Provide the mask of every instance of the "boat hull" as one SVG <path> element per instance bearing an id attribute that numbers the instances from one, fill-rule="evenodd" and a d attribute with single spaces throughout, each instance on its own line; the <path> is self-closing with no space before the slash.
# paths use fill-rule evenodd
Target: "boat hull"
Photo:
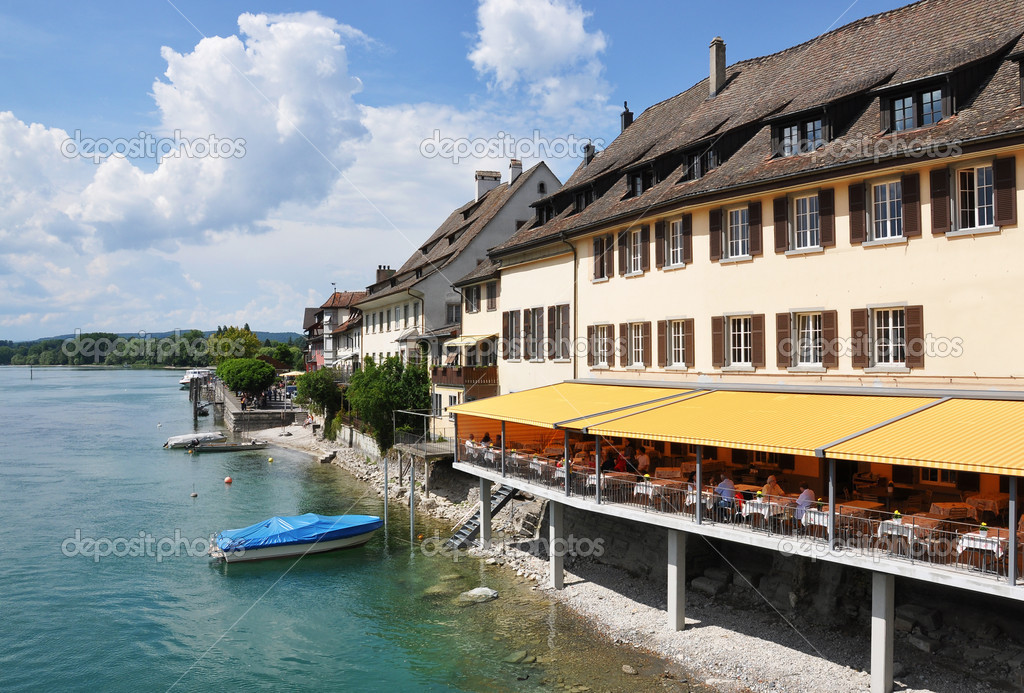
<path id="1" fill-rule="evenodd" d="M 227 562 L 241 562 L 296 557 L 309 554 L 322 553 L 347 548 L 353 548 L 367 543 L 378 530 L 374 529 L 361 534 L 313 543 L 312 542 L 254 548 L 241 551 L 223 551 L 214 544 L 211 548 L 210 555 L 215 559 Z"/>
<path id="2" fill-rule="evenodd" d="M 269 446 L 269 442 L 260 441 L 252 443 L 204 443 L 188 448 L 194 452 L 233 452 L 265 449 Z"/>

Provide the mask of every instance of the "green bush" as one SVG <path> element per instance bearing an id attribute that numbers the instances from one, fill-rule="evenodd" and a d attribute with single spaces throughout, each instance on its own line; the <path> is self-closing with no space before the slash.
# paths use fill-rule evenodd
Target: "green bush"
<path id="1" fill-rule="evenodd" d="M 274 383 L 276 379 L 276 373 L 272 365 L 260 360 L 249 358 L 241 358 L 224 361 L 217 367 L 217 374 L 229 389 L 251 395 L 257 395 Z"/>

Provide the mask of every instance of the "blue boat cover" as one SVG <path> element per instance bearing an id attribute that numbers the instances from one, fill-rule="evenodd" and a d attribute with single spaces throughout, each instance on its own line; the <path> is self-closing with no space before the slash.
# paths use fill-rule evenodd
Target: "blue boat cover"
<path id="1" fill-rule="evenodd" d="M 221 531 L 216 538 L 215 543 L 222 551 L 234 551 L 293 544 L 304 544 L 338 539 L 374 531 L 383 525 L 383 521 L 378 516 L 354 515 L 324 516 L 312 513 L 297 516 L 273 517 L 245 528 Z"/>

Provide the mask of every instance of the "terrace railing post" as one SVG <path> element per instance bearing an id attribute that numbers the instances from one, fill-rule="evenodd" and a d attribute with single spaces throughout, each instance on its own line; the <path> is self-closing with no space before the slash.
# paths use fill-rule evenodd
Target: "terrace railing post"
<path id="1" fill-rule="evenodd" d="M 456 414 L 454 421 L 454 445 L 455 447 L 454 454 L 456 462 L 460 461 L 460 456 L 459 452 L 460 448 L 460 443 L 458 431 L 458 414 Z"/>
<path id="2" fill-rule="evenodd" d="M 602 491 L 601 460 L 601 454 L 600 437 L 595 435 L 595 479 L 596 477 L 595 493 L 596 503 L 601 505 L 602 499 Z"/>
<path id="3" fill-rule="evenodd" d="M 1018 527 L 1017 494 L 1018 486 L 1017 477 L 1010 477 L 1009 482 L 1009 503 L 1008 507 L 1009 519 L 1009 555 L 1008 578 L 1009 584 L 1014 587 L 1017 583 L 1018 569 L 1018 548 L 1017 535 Z"/>
<path id="4" fill-rule="evenodd" d="M 563 466 L 565 473 L 565 495 L 569 497 L 571 484 L 570 483 L 571 469 L 569 443 L 569 435 L 568 430 L 565 430 L 563 437 Z"/>
<path id="5" fill-rule="evenodd" d="M 835 482 L 835 460 L 827 457 L 829 474 L 828 487 L 829 509 L 827 530 L 829 539 L 829 549 L 835 549 L 837 540 L 836 533 L 836 505 Z"/>
<path id="6" fill-rule="evenodd" d="M 501 474 L 503 478 L 506 476 L 506 463 L 505 459 L 506 441 L 506 421 L 501 421 L 501 447 L 500 451 L 501 459 Z"/>
<path id="7" fill-rule="evenodd" d="M 695 518 L 698 525 L 702 525 L 703 505 L 702 461 L 702 450 L 699 444 L 696 448 L 695 483 L 696 490 L 695 513 Z"/>

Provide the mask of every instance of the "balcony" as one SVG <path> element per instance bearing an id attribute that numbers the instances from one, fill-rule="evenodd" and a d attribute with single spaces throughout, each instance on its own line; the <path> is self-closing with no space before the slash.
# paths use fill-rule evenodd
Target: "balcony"
<path id="1" fill-rule="evenodd" d="M 468 401 L 496 396 L 499 392 L 497 370 L 496 366 L 477 367 L 471 366 L 432 366 L 431 371 L 431 380 L 434 385 L 452 387 L 462 387 L 465 391 L 464 400 Z"/>

